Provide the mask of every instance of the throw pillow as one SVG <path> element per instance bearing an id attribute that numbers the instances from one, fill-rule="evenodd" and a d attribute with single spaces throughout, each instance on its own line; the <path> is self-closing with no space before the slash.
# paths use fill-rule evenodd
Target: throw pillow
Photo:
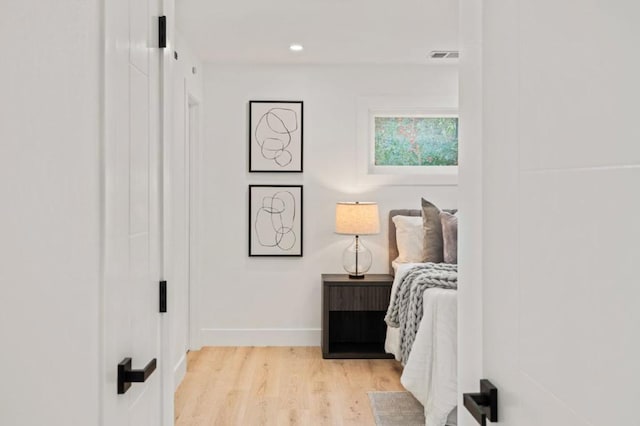
<path id="1" fill-rule="evenodd" d="M 424 253 L 425 255 L 424 262 L 442 263 L 444 259 L 443 246 L 442 225 L 440 217 L 440 209 L 430 202 L 422 198 L 422 216 L 424 232 Z"/>
<path id="2" fill-rule="evenodd" d="M 453 215 L 447 212 L 440 212 L 440 216 L 442 225 L 443 241 L 443 255 L 445 263 L 457 264 L 457 247 L 458 225 L 458 219 L 456 215 Z"/>
<path id="3" fill-rule="evenodd" d="M 423 222 L 421 216 L 406 216 L 396 215 L 392 219 L 396 229 L 396 243 L 399 254 L 395 261 L 399 263 L 414 263 L 423 262 L 424 256 L 424 237 Z"/>

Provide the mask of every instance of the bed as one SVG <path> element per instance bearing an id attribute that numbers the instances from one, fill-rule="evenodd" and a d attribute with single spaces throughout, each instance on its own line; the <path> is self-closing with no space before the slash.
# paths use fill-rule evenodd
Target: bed
<path id="1" fill-rule="evenodd" d="M 428 288 L 422 292 L 423 313 L 408 355 L 401 350 L 401 335 L 399 327 L 388 326 L 385 347 L 386 352 L 393 354 L 397 360 L 404 364 L 401 380 L 404 387 L 416 397 L 424 407 L 427 426 L 456 425 L 457 383 L 457 291 L 449 288 Z M 427 264 L 423 262 L 410 261 L 415 259 L 403 259 L 398 247 L 399 232 L 406 232 L 406 228 L 398 231 L 394 222 L 394 216 L 404 216 L 395 220 L 408 220 L 417 224 L 422 218 L 422 210 L 392 210 L 389 215 L 389 258 L 390 272 L 394 277 L 391 298 L 393 302 L 400 285 L 407 275 Z"/>

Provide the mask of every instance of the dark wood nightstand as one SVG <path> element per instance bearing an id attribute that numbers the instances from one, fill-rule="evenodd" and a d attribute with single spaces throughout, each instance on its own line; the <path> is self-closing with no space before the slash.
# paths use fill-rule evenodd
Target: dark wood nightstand
<path id="1" fill-rule="evenodd" d="M 385 353 L 384 348 L 386 333 L 386 326 L 384 319 L 390 298 L 393 279 L 392 275 L 380 274 L 367 274 L 364 279 L 351 279 L 345 274 L 322 274 L 322 350 L 323 358 L 393 358 L 393 355 Z"/>

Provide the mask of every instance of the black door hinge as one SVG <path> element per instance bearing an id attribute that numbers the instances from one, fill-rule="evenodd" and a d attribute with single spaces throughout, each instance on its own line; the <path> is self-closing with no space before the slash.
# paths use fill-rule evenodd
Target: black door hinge
<path id="1" fill-rule="evenodd" d="M 162 313 L 166 313 L 167 311 L 167 281 L 160 281 L 159 284 L 159 312 Z"/>
<path id="2" fill-rule="evenodd" d="M 159 48 L 166 48 L 167 46 L 167 33 L 166 20 L 166 16 L 159 16 Z"/>

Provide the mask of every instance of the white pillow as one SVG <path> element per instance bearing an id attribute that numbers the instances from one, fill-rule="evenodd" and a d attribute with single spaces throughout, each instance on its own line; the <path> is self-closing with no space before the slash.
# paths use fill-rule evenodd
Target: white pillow
<path id="1" fill-rule="evenodd" d="M 418 262 L 423 262 L 425 257 L 424 248 L 424 234 L 423 221 L 421 216 L 405 216 L 397 215 L 392 218 L 396 228 L 396 242 L 399 254 L 395 261 L 399 263 Z"/>

